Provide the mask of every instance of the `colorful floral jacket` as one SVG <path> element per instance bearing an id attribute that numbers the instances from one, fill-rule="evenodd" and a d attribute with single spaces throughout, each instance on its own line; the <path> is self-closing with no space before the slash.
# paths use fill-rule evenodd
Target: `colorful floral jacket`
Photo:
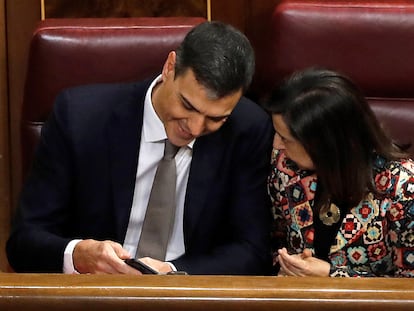
<path id="1" fill-rule="evenodd" d="M 330 276 L 387 276 L 414 277 L 414 162 L 410 160 L 386 162 L 382 157 L 377 157 L 374 164 L 374 176 L 376 185 L 379 190 L 386 193 L 386 199 L 378 198 L 371 194 L 345 216 L 336 237 L 336 244 L 332 245 L 328 256 L 331 264 Z M 272 200 L 274 221 L 274 227 L 273 238 L 278 239 L 283 239 L 284 245 L 290 253 L 301 253 L 306 248 L 313 250 L 313 242 L 314 232 L 312 207 L 317 186 L 317 176 L 311 172 L 292 169 L 283 151 L 274 150 L 272 154 L 272 169 L 268 182 L 268 190 Z"/>

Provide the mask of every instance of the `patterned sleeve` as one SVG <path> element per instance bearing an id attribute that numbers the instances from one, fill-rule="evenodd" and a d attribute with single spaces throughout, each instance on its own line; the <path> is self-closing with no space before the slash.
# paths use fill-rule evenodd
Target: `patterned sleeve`
<path id="1" fill-rule="evenodd" d="M 393 251 L 393 262 L 396 269 L 395 276 L 400 277 L 414 277 L 414 161 L 403 161 L 401 164 L 390 169 L 390 184 L 396 187 L 389 186 L 389 189 L 395 189 L 393 201 L 389 202 L 390 206 L 387 213 L 389 241 Z"/>
<path id="2" fill-rule="evenodd" d="M 329 274 L 330 277 L 373 277 L 378 276 L 372 273 L 356 271 L 349 266 L 335 266 L 331 264 L 331 266 Z"/>
<path id="3" fill-rule="evenodd" d="M 273 217 L 272 230 L 272 250 L 274 253 L 274 257 L 277 256 L 277 250 L 282 247 L 286 247 L 286 221 L 282 213 L 281 202 L 283 199 L 283 186 L 279 174 L 280 173 L 277 167 L 279 152 L 273 149 L 271 160 L 271 171 L 269 175 L 268 182 L 268 193 L 271 199 L 272 205 L 272 213 Z"/>
<path id="4" fill-rule="evenodd" d="M 378 189 L 385 194 L 387 198 L 383 200 L 380 208 L 385 215 L 385 221 L 387 224 L 387 236 L 385 240 L 391 252 L 392 262 L 393 267 L 390 268 L 395 277 L 414 277 L 414 161 L 402 161 L 401 163 L 395 162 L 389 167 L 379 173 L 375 176 L 375 182 Z M 335 266 L 331 265 L 330 277 L 370 277 L 378 275 L 370 273 L 357 271 L 348 266 Z"/>

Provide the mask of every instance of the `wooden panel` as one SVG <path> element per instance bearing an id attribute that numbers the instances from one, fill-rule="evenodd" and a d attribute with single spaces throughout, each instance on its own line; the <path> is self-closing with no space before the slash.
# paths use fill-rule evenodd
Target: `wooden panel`
<path id="1" fill-rule="evenodd" d="M 40 1 L 14 0 L 6 0 L 7 49 L 8 65 L 9 116 L 10 128 L 10 147 L 11 169 L 11 188 L 12 192 L 11 203 L 12 209 L 16 205 L 18 193 L 20 192 L 22 182 L 21 173 L 20 131 L 20 113 L 22 105 L 24 84 L 26 72 L 27 58 L 29 47 L 31 37 L 37 23 L 40 19 Z M 4 252 L 2 248 L 0 256 L 3 256 Z M 0 226 L 4 225 L 1 222 Z"/>
<path id="2" fill-rule="evenodd" d="M 160 16 L 196 16 L 207 17 L 207 1 L 205 0 L 118 0 L 94 0 L 90 1 L 80 0 L 44 0 L 45 6 L 45 18 L 51 18 L 74 17 L 105 17 Z"/>
<path id="3" fill-rule="evenodd" d="M 0 0 L 0 271 L 6 269 L 7 263 L 4 253 L 6 239 L 9 233 L 10 223 L 10 173 L 9 140 L 8 104 L 7 87 L 7 64 L 6 41 L 5 4 L 5 0 Z"/>
<path id="4" fill-rule="evenodd" d="M 249 5 L 245 12 L 247 12 L 246 21 L 245 34 L 250 40 L 256 52 L 256 74 L 252 83 L 251 92 L 247 95 L 255 100 L 259 100 L 259 90 L 262 83 L 260 80 L 261 76 L 261 73 L 266 71 L 268 64 L 272 61 L 266 53 L 271 42 L 270 38 L 271 30 L 270 26 L 273 12 L 276 5 L 282 0 L 263 0 L 257 1 L 253 0 L 249 0 Z"/>
<path id="5" fill-rule="evenodd" d="M 211 12 L 212 20 L 219 20 L 230 24 L 237 28 L 243 32 L 245 32 L 246 26 L 247 9 L 250 1 L 254 1 L 258 2 L 263 1 L 251 0 L 211 0 Z"/>
<path id="6" fill-rule="evenodd" d="M 260 41 L 263 43 L 269 43 L 265 41 L 266 36 L 269 32 L 272 15 L 275 7 L 282 0 L 263 0 L 257 1 L 253 0 L 249 0 L 246 9 L 246 26 L 245 33 L 255 41 Z"/>
<path id="7" fill-rule="evenodd" d="M 0 274 L 0 310 L 7 310 L 130 310 L 208 310 L 304 310 L 311 311 L 338 310 L 414 310 L 414 287 L 411 279 L 385 278 L 369 278 L 365 279 L 349 278 L 344 279 L 332 278 L 319 278 L 218 276 L 143 276 L 73 275 Z"/>
<path id="8" fill-rule="evenodd" d="M 267 59 L 267 55 L 263 53 L 267 48 L 268 43 L 269 45 L 270 25 L 272 16 L 275 6 L 282 0 L 211 0 L 211 9 L 212 19 L 220 20 L 231 24 L 244 32 L 251 42 L 256 52 L 256 72 L 260 72 L 266 69 L 267 63 L 272 60 Z M 256 85 L 260 83 L 255 75 L 251 89 L 247 94 L 247 95 L 253 99 L 258 100 L 258 96 L 256 90 Z"/>

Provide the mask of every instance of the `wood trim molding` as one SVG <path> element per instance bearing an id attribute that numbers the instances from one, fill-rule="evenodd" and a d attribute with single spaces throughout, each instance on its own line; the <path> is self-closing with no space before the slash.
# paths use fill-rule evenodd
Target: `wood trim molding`
<path id="1" fill-rule="evenodd" d="M 414 308 L 414 287 L 411 279 L 390 278 L 316 278 L 233 276 L 156 276 L 145 275 L 141 277 L 116 275 L 73 275 L 51 274 L 6 274 L 0 274 L 0 310 L 80 310 L 84 309 L 109 310 L 208 310 L 302 310 L 366 310 L 384 309 L 393 310 L 409 310 Z"/>
<path id="2" fill-rule="evenodd" d="M 41 16 L 41 20 L 44 20 L 45 18 L 45 3 L 44 1 L 46 0 L 40 0 L 40 4 Z"/>
<path id="3" fill-rule="evenodd" d="M 11 195 L 10 190 L 10 174 L 9 123 L 8 92 L 7 69 L 7 55 L 6 32 L 6 27 L 5 0 L 0 0 L 0 271 L 5 269 L 7 266 L 7 261 L 4 252 L 6 240 L 9 234 L 10 226 L 10 213 L 11 215 L 10 199 Z"/>
<path id="4" fill-rule="evenodd" d="M 205 0 L 207 1 L 206 5 L 207 11 L 207 20 L 210 21 L 211 21 L 211 0 Z"/>
<path id="5" fill-rule="evenodd" d="M 41 9 L 39 0 L 34 1 L 20 0 L 5 0 L 6 4 L 7 53 L 8 65 L 8 103 L 9 111 L 10 139 L 11 183 L 11 203 L 12 209 L 17 203 L 17 198 L 21 188 L 22 182 L 21 154 L 20 139 L 20 115 L 23 98 L 24 83 L 26 75 L 28 55 L 31 38 L 37 24 L 41 17 Z"/>

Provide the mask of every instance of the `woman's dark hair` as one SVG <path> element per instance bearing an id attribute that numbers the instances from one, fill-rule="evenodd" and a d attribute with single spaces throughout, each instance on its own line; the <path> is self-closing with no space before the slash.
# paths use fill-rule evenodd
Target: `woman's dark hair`
<path id="1" fill-rule="evenodd" d="M 190 31 L 176 51 L 177 55 L 175 70 L 176 77 L 183 73 L 188 69 L 192 69 L 198 82 L 208 90 L 212 97 L 219 98 L 232 94 L 240 90 L 245 91 L 251 83 L 255 68 L 255 60 L 254 51 L 247 37 L 238 30 L 230 25 L 215 21 L 210 22 L 205 22 L 197 26 Z"/>
<path id="2" fill-rule="evenodd" d="M 407 157 L 392 141 L 383 130 L 362 93 L 350 79 L 339 73 L 324 69 L 310 68 L 294 74 L 273 91 L 269 98 L 264 102 L 264 106 L 271 114 L 280 114 L 288 127 L 292 136 L 302 144 L 312 160 L 318 177 L 318 183 L 321 187 L 320 201 L 325 202 L 331 199 L 349 207 L 357 205 L 365 196 L 368 190 L 377 194 L 373 179 L 372 170 L 374 155 L 379 155 L 389 160 L 395 160 L 400 158 Z"/>

